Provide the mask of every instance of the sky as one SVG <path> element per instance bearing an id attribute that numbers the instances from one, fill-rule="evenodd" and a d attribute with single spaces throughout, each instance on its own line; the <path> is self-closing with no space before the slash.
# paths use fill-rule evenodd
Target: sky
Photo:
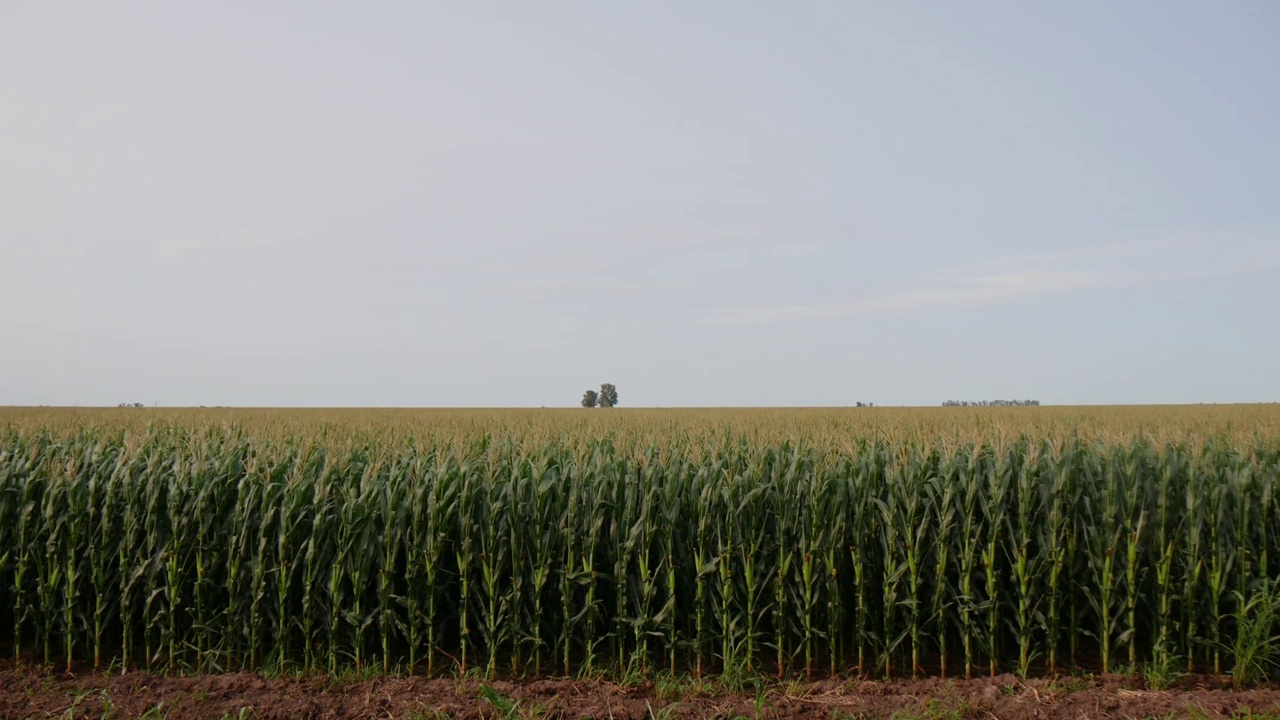
<path id="1" fill-rule="evenodd" d="M 1031 3 L 999 0 L 964 2 L 322 2 L 270 3 L 4 2 L 0 14 L 0 405 L 575 406 L 585 389 L 615 383 L 621 406 L 936 405 L 947 399 L 1035 398 L 1047 404 L 1280 401 L 1280 7 L 1270 0 Z"/>

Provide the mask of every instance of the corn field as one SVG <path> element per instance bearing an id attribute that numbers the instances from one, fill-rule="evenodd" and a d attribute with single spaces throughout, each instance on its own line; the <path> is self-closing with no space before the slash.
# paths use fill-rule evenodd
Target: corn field
<path id="1" fill-rule="evenodd" d="M 108 413 L 0 415 L 0 647 L 17 657 L 81 667 L 204 672 L 282 668 L 331 673 L 353 668 L 398 672 L 549 675 L 667 669 L 698 674 L 738 670 L 784 674 L 1029 674 L 1166 662 L 1201 672 L 1229 672 L 1259 629 L 1251 619 L 1280 576 L 1280 436 L 1275 409 L 1224 415 L 1086 417 L 1031 409 L 759 413 L 605 412 L 441 415 L 433 419 L 243 416 Z"/>

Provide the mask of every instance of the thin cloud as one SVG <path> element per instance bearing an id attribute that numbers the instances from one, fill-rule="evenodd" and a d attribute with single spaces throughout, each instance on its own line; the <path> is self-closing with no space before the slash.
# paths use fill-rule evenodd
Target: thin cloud
<path id="1" fill-rule="evenodd" d="M 178 263 L 192 260 L 211 253 L 234 253 L 297 244 L 308 238 L 307 234 L 296 230 L 243 230 L 235 232 L 215 233 L 197 233 L 164 237 L 153 240 L 149 247 L 151 256 L 163 262 Z"/>
<path id="2" fill-rule="evenodd" d="M 629 226 L 597 225 L 558 230 L 530 243 L 513 247 L 484 247 L 488 261 L 503 269 L 526 275 L 531 272 L 567 282 L 595 275 L 620 273 L 662 259 L 684 256 L 689 253 L 717 249 L 738 249 L 759 243 L 777 230 L 750 225 L 736 226 L 689 223 L 627 225 Z"/>
<path id="3" fill-rule="evenodd" d="M 522 355 L 538 354 L 553 350 L 569 347 L 577 344 L 575 340 L 561 339 L 550 339 L 538 341 L 509 343 L 504 346 L 504 353 Z"/>
<path id="4" fill-rule="evenodd" d="M 820 243 L 783 243 L 774 246 L 773 251 L 779 255 L 790 257 L 811 257 L 821 255 L 828 251 L 828 245 Z"/>
<path id="5" fill-rule="evenodd" d="M 517 289 L 526 292 L 533 298 L 539 300 L 576 299 L 586 295 L 598 297 L 604 296 L 613 297 L 643 295 L 666 293 L 696 289 L 696 285 L 689 283 L 676 283 L 632 281 L 617 279 L 587 279 L 544 280 L 518 284 Z"/>
<path id="6" fill-rule="evenodd" d="M 700 236 L 675 234 L 671 237 L 656 237 L 632 244 L 623 244 L 607 259 L 585 255 L 558 263 L 560 272 L 542 272 L 540 278 L 528 279 L 528 265 L 519 266 L 519 276 L 503 286 L 535 301 L 580 300 L 594 298 L 618 298 L 667 295 L 705 290 L 716 282 L 706 277 L 712 264 L 707 258 L 712 254 L 730 261 L 776 262 L 777 257 L 802 258 L 816 257 L 828 253 L 832 247 L 831 243 L 774 241 L 767 238 L 778 235 L 803 233 L 795 228 L 765 230 L 758 228 L 727 228 L 720 232 Z M 694 275 L 704 279 L 659 279 L 651 276 L 673 274 L 683 277 Z M 680 269 L 672 272 L 672 265 L 680 265 Z"/>
<path id="7" fill-rule="evenodd" d="M 1187 244 L 1171 240 L 1150 240 L 1095 246 L 1091 246 L 1027 255 L 1007 255 L 949 267 L 924 277 L 952 280 L 968 277 L 1007 272 L 1023 272 L 1041 269 L 1049 270 L 1082 263 L 1111 263 L 1128 258 L 1166 254 Z"/>
<path id="8" fill-rule="evenodd" d="M 1047 295 L 1076 292 L 1105 287 L 1127 287 L 1165 282 L 1212 279 L 1273 270 L 1280 267 L 1280 249 L 1275 232 L 1221 232 L 1147 240 L 1021 256 L 1004 256 L 954 266 L 920 276 L 911 288 L 835 302 L 810 304 L 778 304 L 705 310 L 701 315 L 704 324 L 747 325 L 813 319 L 904 314 L 996 305 Z"/>
<path id="9" fill-rule="evenodd" d="M 1092 271 L 1033 271 L 991 274 L 955 280 L 948 285 L 913 289 L 838 303 L 816 304 L 790 304 L 733 308 L 709 312 L 703 321 L 710 324 L 745 325 L 811 319 L 900 314 L 996 304 L 1042 295 L 1082 290 L 1115 283 L 1119 277 L 1108 273 Z"/>

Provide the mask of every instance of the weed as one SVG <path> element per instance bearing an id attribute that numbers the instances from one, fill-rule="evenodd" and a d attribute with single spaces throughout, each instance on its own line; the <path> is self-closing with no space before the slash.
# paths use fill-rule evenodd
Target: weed
<path id="1" fill-rule="evenodd" d="M 1253 593 L 1246 599 L 1240 591 L 1235 593 L 1239 609 L 1237 616 L 1238 629 L 1235 647 L 1235 664 L 1232 674 L 1233 682 L 1239 686 L 1252 685 L 1266 678 L 1270 672 L 1280 667 L 1280 579 L 1260 581 Z"/>
<path id="2" fill-rule="evenodd" d="M 1052 695 L 1069 694 L 1085 691 L 1091 687 L 1091 683 L 1088 678 L 1080 676 L 1067 676 L 1054 679 L 1047 686 L 1048 693 Z"/>
<path id="3" fill-rule="evenodd" d="M 654 677 L 654 696 L 661 700 L 671 700 L 689 696 L 695 692 L 695 685 L 686 677 L 677 676 L 670 672 L 663 672 Z"/>
<path id="4" fill-rule="evenodd" d="M 1228 720 L 1280 720 L 1280 713 L 1273 712 L 1257 713 L 1251 708 L 1246 707 L 1231 714 Z M 1184 709 L 1189 720 L 1214 720 L 1219 716 L 1197 704 L 1191 704 Z"/>
<path id="5" fill-rule="evenodd" d="M 758 680 L 758 676 L 748 670 L 744 662 L 733 661 L 725 663 L 723 670 L 715 679 L 720 687 L 729 692 L 741 692 Z"/>
<path id="6" fill-rule="evenodd" d="M 1164 690 L 1170 687 L 1184 676 L 1185 661 L 1173 654 L 1166 654 L 1162 661 L 1147 663 L 1139 667 L 1147 688 L 1155 690 Z"/>
<path id="7" fill-rule="evenodd" d="M 438 710 L 432 709 L 424 707 L 422 708 L 414 709 L 401 716 L 401 720 L 441 720 L 448 716 Z"/>
<path id="8" fill-rule="evenodd" d="M 763 717 L 763 713 L 766 706 L 773 707 L 768 698 L 769 691 L 767 686 L 756 678 L 753 702 L 755 720 L 758 720 Z"/>
<path id="9" fill-rule="evenodd" d="M 70 720 L 75 717 L 77 709 L 86 696 L 90 694 L 89 691 L 81 691 L 67 693 L 72 700 L 71 704 L 60 716 L 66 720 Z"/>
<path id="10" fill-rule="evenodd" d="M 479 689 L 480 696 L 505 720 L 516 720 L 519 716 L 519 702 L 500 693 L 487 684 L 482 684 Z"/>
<path id="11" fill-rule="evenodd" d="M 624 669 L 619 679 L 619 684 L 623 687 L 633 687 L 642 683 L 648 677 L 648 661 L 642 649 L 638 647 L 632 654 Z"/>
<path id="12" fill-rule="evenodd" d="M 174 707 L 162 701 L 147 709 L 141 716 L 140 720 L 167 720 Z M 244 715 L 244 709 L 240 714 Z"/>
<path id="13" fill-rule="evenodd" d="M 646 705 L 649 720 L 672 720 L 675 716 L 675 714 L 678 704 L 674 703 L 668 704 L 656 710 L 652 706 L 647 700 Z"/>
<path id="14" fill-rule="evenodd" d="M 955 704 L 945 703 L 935 698 L 928 701 L 923 709 L 915 710 L 900 710 L 895 712 L 890 716 L 890 720 L 963 720 L 971 714 L 971 709 L 967 703 L 962 702 Z"/>
<path id="15" fill-rule="evenodd" d="M 794 678 L 788 681 L 783 691 L 784 695 L 791 698 L 802 698 L 806 697 L 812 693 L 812 686 L 807 684 L 798 678 Z M 845 687 L 846 691 L 850 691 L 850 687 Z"/>

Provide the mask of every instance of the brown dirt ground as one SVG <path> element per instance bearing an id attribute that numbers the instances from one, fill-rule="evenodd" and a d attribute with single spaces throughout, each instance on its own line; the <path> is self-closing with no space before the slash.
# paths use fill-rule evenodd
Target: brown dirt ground
<path id="1" fill-rule="evenodd" d="M 883 682 L 852 679 L 771 684 L 758 700 L 755 691 L 729 692 L 712 683 L 659 686 L 649 683 L 625 687 L 604 681 L 548 680 L 493 681 L 488 686 L 516 704 L 515 718 L 609 718 L 801 718 L 817 720 L 890 717 L 938 720 L 965 718 L 1008 718 L 1018 720 L 1065 718 L 1220 718 L 1273 713 L 1280 718 L 1280 686 L 1234 691 L 1226 679 L 1211 677 L 1184 678 L 1174 688 L 1160 691 L 1144 689 L 1141 679 L 1113 676 L 1026 681 L 1009 675 L 971 680 L 922 679 Z M 63 673 L 51 669 L 0 661 L 0 718 L 126 718 L 216 720 L 224 718 L 285 719 L 361 719 L 496 718 L 504 715 L 481 695 L 482 681 L 388 676 L 372 680 L 270 679 L 246 673 L 171 678 L 133 671 L 125 674 Z"/>

